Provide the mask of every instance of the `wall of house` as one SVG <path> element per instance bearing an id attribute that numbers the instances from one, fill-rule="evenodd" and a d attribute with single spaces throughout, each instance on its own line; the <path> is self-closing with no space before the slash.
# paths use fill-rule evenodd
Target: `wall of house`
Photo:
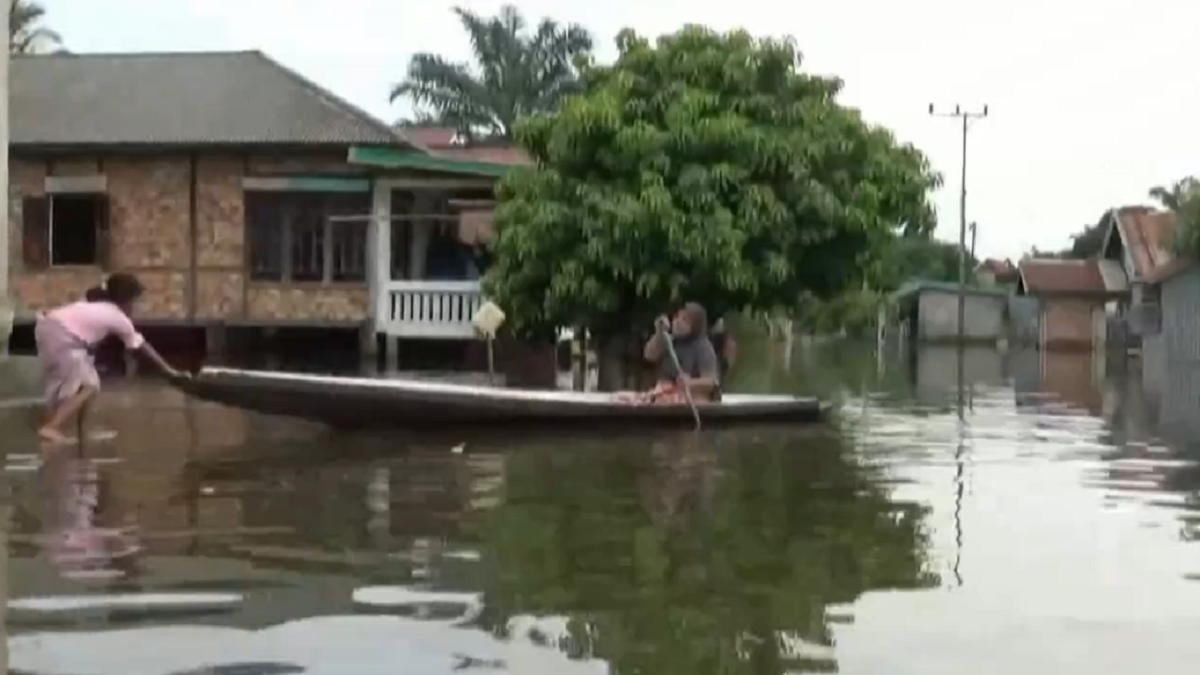
<path id="1" fill-rule="evenodd" d="M 1094 340 L 1095 326 L 1093 312 L 1103 312 L 1103 303 L 1086 299 L 1066 298 L 1042 298 L 1042 344 L 1047 349 L 1092 349 Z"/>
<path id="2" fill-rule="evenodd" d="M 138 312 L 144 319 L 169 323 L 200 324 L 228 321 L 252 323 L 350 323 L 366 320 L 368 304 L 366 283 L 292 284 L 247 282 L 243 180 L 245 176 L 284 175 L 340 175 L 362 171 L 345 163 L 343 152 L 311 154 L 173 154 L 112 156 L 12 157 L 10 172 L 10 252 L 11 286 L 26 320 L 34 312 L 77 299 L 107 273 L 97 266 L 55 267 L 43 270 L 27 270 L 22 256 L 23 197 L 44 195 L 46 176 L 106 175 L 110 207 L 111 269 L 134 272 L 148 288 Z"/>
<path id="3" fill-rule="evenodd" d="M 1157 334 L 1144 336 L 1142 347 L 1142 383 L 1147 389 L 1163 394 L 1164 404 L 1169 397 L 1187 394 L 1197 387 L 1191 383 L 1200 380 L 1200 341 L 1196 340 L 1200 332 L 1200 268 L 1196 268 L 1172 278 L 1162 284 L 1160 301 L 1161 313 L 1160 329 Z"/>
<path id="4" fill-rule="evenodd" d="M 1102 391 L 1098 388 L 1100 362 L 1104 357 L 1103 353 L 1085 352 L 1052 352 L 1043 354 L 1041 385 L 1039 389 L 1042 393 L 1051 395 L 1055 401 L 1066 403 L 1095 414 L 1101 413 L 1103 401 Z"/>
<path id="5" fill-rule="evenodd" d="M 958 332 L 958 294 L 933 291 L 922 291 L 919 302 L 919 339 L 927 341 L 957 340 Z M 968 295 L 965 302 L 964 321 L 964 332 L 967 340 L 994 342 L 1005 335 L 1004 319 L 1006 300 L 1003 296 Z"/>

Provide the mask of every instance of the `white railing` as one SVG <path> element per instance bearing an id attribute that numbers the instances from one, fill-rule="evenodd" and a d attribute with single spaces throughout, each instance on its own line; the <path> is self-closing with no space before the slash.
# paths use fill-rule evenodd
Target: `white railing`
<path id="1" fill-rule="evenodd" d="M 471 339 L 476 334 L 471 320 L 485 301 L 478 281 L 423 281 L 393 281 L 388 284 L 379 306 L 382 332 L 397 337 L 443 339 Z"/>

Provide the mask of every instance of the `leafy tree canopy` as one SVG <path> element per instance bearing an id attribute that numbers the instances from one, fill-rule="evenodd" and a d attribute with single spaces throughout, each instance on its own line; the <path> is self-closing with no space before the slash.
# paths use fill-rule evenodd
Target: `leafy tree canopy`
<path id="1" fill-rule="evenodd" d="M 1188 197 L 1200 189 L 1200 180 L 1188 175 L 1169 186 L 1157 186 L 1149 190 L 1149 196 L 1157 201 L 1166 209 L 1170 211 L 1180 211 Z"/>
<path id="2" fill-rule="evenodd" d="M 585 68 L 582 94 L 565 99 L 560 111 L 526 118 L 516 135 L 539 165 L 512 173 L 500 186 L 494 263 L 487 278 L 488 292 L 502 304 L 517 332 L 546 334 L 553 326 L 582 325 L 602 334 L 619 330 L 681 300 L 695 297 L 717 312 L 732 309 L 764 311 L 793 307 L 803 293 L 826 299 L 862 283 L 867 266 L 878 265 L 879 246 L 901 232 L 929 232 L 935 220 L 927 193 L 940 182 L 924 156 L 912 146 L 898 144 L 889 131 L 868 125 L 857 111 L 836 103 L 841 81 L 800 72 L 800 55 L 791 40 L 757 39 L 742 31 L 720 34 L 697 25 L 650 42 L 627 30 L 617 37 L 619 56 L 613 65 Z"/>
<path id="3" fill-rule="evenodd" d="M 593 46 L 591 35 L 579 25 L 564 26 L 545 18 L 530 35 L 525 19 L 515 7 L 506 4 L 495 17 L 484 17 L 463 8 L 453 9 L 471 39 L 475 65 L 451 62 L 436 54 L 420 53 L 412 56 L 406 79 L 393 88 L 390 99 L 409 97 L 419 108 L 414 120 L 419 123 L 435 120 L 440 124 L 455 127 L 467 134 L 510 137 L 515 121 L 522 115 L 554 110 L 563 95 L 574 90 L 577 83 L 576 61 L 586 60 Z"/>
<path id="4" fill-rule="evenodd" d="M 1176 210 L 1177 220 L 1175 235 L 1172 242 L 1172 248 L 1176 254 L 1194 259 L 1200 260 L 1200 189 L 1194 189 L 1183 197 Z"/>

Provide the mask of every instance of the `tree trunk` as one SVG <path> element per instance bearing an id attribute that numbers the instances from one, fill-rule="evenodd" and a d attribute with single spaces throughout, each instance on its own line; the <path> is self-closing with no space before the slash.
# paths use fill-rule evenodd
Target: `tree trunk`
<path id="1" fill-rule="evenodd" d="M 621 336 L 598 337 L 596 347 L 598 362 L 598 390 L 609 392 L 627 390 L 626 346 L 625 341 Z"/>
<path id="2" fill-rule="evenodd" d="M 594 336 L 594 343 L 598 361 L 598 389 L 602 391 L 626 391 L 639 390 L 647 388 L 645 363 L 642 358 L 643 337 L 632 334 L 618 334 L 606 336 Z"/>

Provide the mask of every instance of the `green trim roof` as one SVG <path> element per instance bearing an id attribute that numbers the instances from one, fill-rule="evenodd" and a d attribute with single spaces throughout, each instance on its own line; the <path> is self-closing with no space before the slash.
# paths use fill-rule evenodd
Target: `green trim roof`
<path id="1" fill-rule="evenodd" d="M 906 283 L 891 294 L 891 300 L 898 300 L 913 295 L 918 295 L 924 292 L 933 292 L 953 294 L 957 294 L 959 290 L 959 283 L 925 280 L 913 280 Z M 1011 294 L 1006 290 L 967 285 L 966 290 L 967 295 L 986 297 L 1006 297 Z"/>
<path id="2" fill-rule="evenodd" d="M 497 178 L 503 177 L 512 170 L 513 165 L 446 158 L 428 154 L 418 151 L 376 146 L 351 146 L 348 155 L 348 162 L 354 164 L 362 164 L 386 168 L 404 168 Z"/>

